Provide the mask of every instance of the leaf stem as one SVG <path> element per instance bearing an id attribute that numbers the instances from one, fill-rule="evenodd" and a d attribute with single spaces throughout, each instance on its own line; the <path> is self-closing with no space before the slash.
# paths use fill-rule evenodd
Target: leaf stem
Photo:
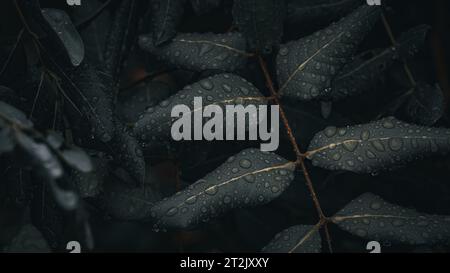
<path id="1" fill-rule="evenodd" d="M 269 72 L 266 64 L 264 60 L 261 56 L 258 56 L 259 63 L 262 70 L 267 83 L 267 85 L 272 95 L 273 99 L 279 106 L 280 115 L 283 123 L 287 131 L 288 136 L 291 143 L 293 147 L 297 159 L 296 163 L 301 169 L 304 175 L 306 182 L 308 188 L 314 203 L 315 207 L 320 218 L 322 220 L 326 219 L 322 209 L 316 193 L 311 179 L 308 171 L 305 164 L 304 159 L 305 158 L 301 152 L 287 118 L 279 99 Z"/>
<path id="2" fill-rule="evenodd" d="M 392 31 L 392 29 L 383 11 L 381 15 L 383 23 L 383 24 L 391 42 L 393 46 L 397 46 L 397 42 L 394 35 Z M 404 70 L 412 86 L 413 87 L 415 87 L 417 85 L 416 80 L 415 80 L 410 68 L 405 60 L 403 60 L 403 64 Z"/>

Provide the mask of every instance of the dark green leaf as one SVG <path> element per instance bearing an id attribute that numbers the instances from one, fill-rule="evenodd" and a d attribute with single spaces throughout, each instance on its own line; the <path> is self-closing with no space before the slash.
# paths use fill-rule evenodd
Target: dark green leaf
<path id="1" fill-rule="evenodd" d="M 176 35 L 177 31 L 176 29 L 182 18 L 184 12 L 184 8 L 185 0 L 151 0 L 152 13 L 153 39 L 152 43 L 156 46 L 159 46 L 164 43 L 172 39 Z"/>
<path id="2" fill-rule="evenodd" d="M 57 157 L 56 157 L 48 146 L 42 143 L 35 142 L 32 138 L 20 132 L 15 133 L 15 137 L 18 146 L 22 149 L 25 154 L 29 156 L 26 160 L 29 160 L 31 165 L 35 167 L 38 173 L 42 176 L 49 179 L 56 179 L 60 178 L 63 174 L 63 168 Z"/>
<path id="3" fill-rule="evenodd" d="M 83 173 L 76 170 L 70 170 L 70 179 L 73 185 L 73 187 L 77 189 L 77 191 L 81 198 L 95 197 L 100 193 L 103 183 L 108 175 L 107 160 L 100 158 L 93 158 L 92 161 L 93 161 L 94 169 L 91 173 Z"/>
<path id="4" fill-rule="evenodd" d="M 115 160 L 123 166 L 136 181 L 140 185 L 144 182 L 145 176 L 145 163 L 142 149 L 135 137 L 121 123 L 117 122 L 116 127 L 116 133 L 114 137 L 111 142 L 111 146 L 113 150 L 112 154 Z"/>
<path id="5" fill-rule="evenodd" d="M 134 133 L 143 145 L 144 150 L 153 148 L 148 146 L 156 142 L 164 142 L 171 138 L 171 128 L 173 121 L 171 114 L 172 108 L 176 105 L 183 104 L 191 108 L 193 107 L 194 97 L 203 97 L 203 107 L 210 105 L 219 105 L 224 111 L 225 105 L 236 105 L 241 104 L 245 106 L 251 104 L 266 105 L 266 100 L 262 95 L 251 83 L 240 77 L 232 74 L 221 74 L 205 79 L 186 87 L 175 95 L 166 100 L 162 101 L 158 106 L 148 109 L 135 124 Z"/>
<path id="6" fill-rule="evenodd" d="M 421 125 L 430 126 L 434 124 L 443 116 L 444 112 L 444 95 L 439 85 L 438 84 L 432 85 L 426 84 L 428 83 L 418 82 L 416 87 L 414 89 L 412 94 L 406 103 L 403 110 L 407 117 L 409 121 L 416 123 Z"/>
<path id="7" fill-rule="evenodd" d="M 80 36 L 78 32 L 72 22 L 70 18 L 65 11 L 56 9 L 42 9 L 42 14 L 45 19 L 52 28 L 61 42 L 65 49 L 73 65 L 76 66 L 80 65 L 84 58 L 84 54 L 85 54 L 83 41 Z"/>
<path id="8" fill-rule="evenodd" d="M 93 166 L 90 157 L 82 150 L 77 148 L 73 148 L 71 149 L 62 151 L 62 156 L 64 160 L 68 165 L 77 170 L 85 173 L 90 172 L 93 170 Z"/>
<path id="9" fill-rule="evenodd" d="M 22 227 L 17 235 L 13 239 L 9 246 L 4 249 L 5 252 L 10 253 L 47 253 L 51 252 L 51 250 L 43 236 L 32 224 L 27 224 Z"/>
<path id="10" fill-rule="evenodd" d="M 103 64 L 106 73 L 111 76 L 115 82 L 118 77 L 127 53 L 129 52 L 131 47 L 130 40 L 134 41 L 133 37 L 134 31 L 137 27 L 136 24 L 135 15 L 137 4 L 135 0 L 128 1 L 122 1 L 114 16 L 112 24 L 110 28 L 104 53 L 105 60 Z"/>
<path id="11" fill-rule="evenodd" d="M 118 104 L 119 111 L 123 119 L 127 122 L 136 122 L 141 114 L 148 108 L 156 106 L 160 102 L 168 97 L 173 93 L 171 87 L 167 84 L 160 82 L 149 82 L 134 89 L 130 90 L 129 95 L 124 97 L 119 100 Z"/>
<path id="12" fill-rule="evenodd" d="M 322 244 L 320 234 L 315 226 L 305 225 L 296 225 L 298 226 L 293 226 L 286 229 L 277 234 L 271 241 L 270 243 L 263 248 L 261 252 L 266 253 L 321 253 Z"/>
<path id="13" fill-rule="evenodd" d="M 222 0 L 190 0 L 190 2 L 193 8 L 194 12 L 198 15 L 202 15 L 207 13 L 215 9 L 221 5 Z"/>
<path id="14" fill-rule="evenodd" d="M 0 128 L 0 155 L 3 153 L 7 153 L 12 151 L 14 149 L 15 145 L 13 138 L 12 138 L 10 129 L 8 127 L 3 129 Z"/>
<path id="15" fill-rule="evenodd" d="M 103 10 L 101 14 L 100 14 L 87 26 L 80 31 L 85 47 L 85 51 L 86 58 L 96 65 L 104 64 L 104 52 L 106 45 L 108 32 L 109 32 L 111 21 L 111 13 L 107 10 Z M 102 5 L 101 1 L 97 0 L 90 0 L 85 2 L 73 10 L 73 17 L 76 18 L 74 22 L 79 22 L 97 11 Z"/>
<path id="16" fill-rule="evenodd" d="M 57 204 L 63 209 L 67 211 L 73 211 L 79 208 L 80 203 L 79 196 L 74 192 L 75 191 L 62 189 L 55 180 L 50 180 L 49 183 L 52 194 L 56 203 Z"/>
<path id="17" fill-rule="evenodd" d="M 327 24 L 338 19 L 360 5 L 361 1 L 359 0 L 287 0 L 287 8 L 288 12 L 287 17 L 287 23 L 293 27 L 296 27 L 306 25 L 322 23 Z"/>
<path id="18" fill-rule="evenodd" d="M 332 80 L 350 59 L 357 49 L 360 43 L 380 17 L 380 8 L 364 5 L 352 13 L 338 22 L 328 27 L 302 39 L 282 45 L 277 57 L 277 68 L 278 80 L 281 88 L 280 92 L 284 96 L 301 100 L 309 100 L 325 95 L 330 89 Z"/>
<path id="19" fill-rule="evenodd" d="M 417 51 L 423 46 L 429 26 L 418 26 L 404 33 L 399 39 L 396 46 L 382 50 L 372 51 L 364 53 L 356 57 L 354 61 L 344 66 L 341 71 L 332 82 L 332 86 L 330 91 L 322 96 L 326 99 L 337 100 L 361 93 L 365 91 L 376 84 L 384 73 L 394 64 L 396 60 L 405 60 L 414 56 Z"/>
<path id="20" fill-rule="evenodd" d="M 31 128 L 33 127 L 33 123 L 27 119 L 26 115 L 21 111 L 14 107 L 2 101 L 0 101 L 0 122 L 2 122 L 3 122 L 1 118 L 5 118 L 15 123 L 24 128 Z"/>
<path id="21" fill-rule="evenodd" d="M 145 187 L 131 188 L 128 186 L 118 182 L 113 182 L 105 185 L 103 193 L 99 197 L 103 209 L 115 219 L 120 220 L 141 220 L 150 217 L 152 207 L 158 198 L 152 189 L 147 184 Z"/>
<path id="22" fill-rule="evenodd" d="M 57 132 L 52 131 L 47 134 L 46 139 L 47 143 L 54 149 L 59 150 L 62 146 L 64 143 L 64 139 L 62 135 L 58 132 Z"/>
<path id="23" fill-rule="evenodd" d="M 381 170 L 391 170 L 397 166 L 428 155 L 443 153 L 449 152 L 450 146 L 450 129 L 425 127 L 409 124 L 398 120 L 392 117 L 389 117 L 378 121 L 367 124 L 343 127 L 344 128 L 329 127 L 322 131 L 316 134 L 308 149 L 307 155 L 314 165 L 331 170 L 344 170 L 359 173 L 376 173 Z"/>
<path id="24" fill-rule="evenodd" d="M 152 209 L 152 217 L 156 220 L 155 228 L 189 228 L 208 221 L 232 209 L 266 204 L 279 196 L 290 184 L 294 177 L 295 163 L 286 160 L 272 153 L 262 152 L 256 149 L 247 149 L 229 159 L 221 166 L 184 190 L 157 203 Z"/>
<path id="25" fill-rule="evenodd" d="M 92 138 L 100 140 L 102 142 L 109 142 L 112 138 L 114 134 L 113 101 L 111 97 L 112 89 L 112 84 L 111 79 L 105 76 L 102 71 L 96 69 L 85 61 L 84 63 L 72 71 L 69 78 L 64 80 L 62 86 L 62 90 L 65 95 L 64 97 L 68 100 L 66 109 L 73 125 L 80 126 L 84 129 L 78 129 L 83 132 L 87 128 L 92 133 Z M 83 133 L 83 137 L 90 138 L 89 134 Z"/>
<path id="26" fill-rule="evenodd" d="M 233 15 L 234 23 L 238 28 L 241 33 L 243 33 L 247 40 L 250 50 L 267 54 L 271 53 L 273 48 L 279 45 L 283 34 L 283 26 L 286 13 L 285 0 L 235 0 L 233 7 Z"/>
<path id="27" fill-rule="evenodd" d="M 387 202 L 378 196 L 370 193 L 365 193 L 351 202 L 331 219 L 335 223 L 342 229 L 362 238 L 372 240 L 404 243 L 414 245 L 444 245 L 450 243 L 450 217 L 441 215 L 433 215 L 420 213 L 413 209 L 405 208 Z"/>
<path id="28" fill-rule="evenodd" d="M 154 55 L 160 60 L 174 67 L 184 69 L 196 71 L 201 71 L 210 69 L 214 70 L 233 71 L 243 66 L 247 61 L 249 55 L 246 51 L 246 43 L 244 37 L 240 34 L 235 32 L 231 32 L 226 34 L 214 34 L 210 33 L 198 34 L 179 34 L 169 43 L 160 47 L 153 46 L 153 42 L 150 35 L 141 35 L 139 41 L 140 47 L 146 51 Z"/>

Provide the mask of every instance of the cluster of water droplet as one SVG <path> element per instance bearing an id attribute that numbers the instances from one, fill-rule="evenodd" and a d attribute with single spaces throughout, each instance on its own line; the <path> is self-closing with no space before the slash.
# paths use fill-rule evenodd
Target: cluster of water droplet
<path id="1" fill-rule="evenodd" d="M 398 242 L 413 245 L 423 245 L 446 244 L 450 243 L 450 217 L 435 215 L 422 214 L 412 209 L 409 209 L 388 203 L 378 196 L 370 193 L 366 193 L 355 199 L 335 215 L 335 217 L 347 217 L 341 221 L 335 221 L 338 226 L 347 231 L 357 236 L 367 239 L 382 241 Z"/>
<path id="2" fill-rule="evenodd" d="M 188 228 L 210 220 L 215 217 L 231 209 L 265 204 L 279 196 L 289 185 L 294 178 L 294 164 L 272 153 L 262 152 L 256 149 L 246 149 L 235 156 L 231 157 L 221 166 L 184 190 L 179 192 L 174 195 L 159 202 L 152 209 L 152 217 L 155 221 L 155 229 L 168 228 Z"/>

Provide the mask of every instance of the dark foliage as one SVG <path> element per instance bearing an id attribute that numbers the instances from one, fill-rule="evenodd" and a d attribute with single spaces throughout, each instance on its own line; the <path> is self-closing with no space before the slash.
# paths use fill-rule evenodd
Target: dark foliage
<path id="1" fill-rule="evenodd" d="M 0 250 L 8 252 L 67 252 L 67 242 L 79 241 L 83 251 L 161 251 L 232 252 L 259 251 L 271 253 L 366 252 L 365 245 L 369 240 L 378 240 L 386 252 L 411 251 L 449 251 L 450 240 L 450 186 L 448 182 L 450 139 L 450 124 L 447 110 L 449 90 L 448 71 L 448 16 L 436 12 L 448 9 L 448 2 L 437 0 L 432 4 L 385 0 L 380 8 L 358 0 L 233 0 L 154 0 L 148 1 L 90 0 L 72 8 L 63 1 L 35 0 L 6 0 L 0 6 L 0 192 Z M 175 141 L 171 139 L 172 108 L 182 103 L 192 108 L 194 97 L 202 97 L 203 106 L 218 105 L 222 110 L 227 105 L 280 105 L 280 144 L 277 152 L 261 152 L 256 141 Z"/>

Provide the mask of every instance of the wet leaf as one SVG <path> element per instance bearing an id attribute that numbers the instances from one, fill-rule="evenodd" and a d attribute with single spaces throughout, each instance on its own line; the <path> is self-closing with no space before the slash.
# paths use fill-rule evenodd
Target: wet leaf
<path id="1" fill-rule="evenodd" d="M 267 54 L 271 53 L 273 47 L 277 47 L 281 40 L 283 33 L 283 26 L 286 13 L 285 0 L 235 0 L 233 6 L 233 15 L 234 23 L 242 34 L 243 33 L 247 40 L 250 50 L 254 52 L 261 52 Z"/>
<path id="2" fill-rule="evenodd" d="M 76 66 L 80 65 L 84 58 L 84 54 L 85 54 L 83 41 L 68 15 L 65 11 L 56 9 L 42 9 L 42 15 L 54 31 L 64 47 L 73 65 Z"/>
<path id="3" fill-rule="evenodd" d="M 90 157 L 82 150 L 78 148 L 73 148 L 71 149 L 65 150 L 61 153 L 64 160 L 68 165 L 77 170 L 85 173 L 90 172 L 93 170 L 93 166 Z"/>
<path id="4" fill-rule="evenodd" d="M 102 71 L 95 68 L 86 62 L 70 72 L 70 78 L 66 78 L 63 82 L 62 87 L 62 92 L 67 95 L 63 96 L 68 100 L 65 108 L 68 112 L 71 119 L 71 124 L 83 127 L 82 132 L 86 127 L 91 133 L 93 138 L 103 142 L 109 142 L 112 138 L 114 134 L 113 102 L 111 97 L 112 87 L 111 79 L 106 78 Z M 83 137 L 90 138 L 84 132 Z"/>
<path id="5" fill-rule="evenodd" d="M 13 238 L 11 244 L 4 249 L 4 252 L 9 253 L 47 253 L 52 252 L 47 242 L 43 236 L 36 227 L 31 224 L 25 224 L 20 230 L 18 234 Z"/>
<path id="6" fill-rule="evenodd" d="M 56 179 L 60 178 L 63 174 L 63 168 L 57 157 L 56 157 L 48 146 L 42 143 L 35 142 L 32 138 L 20 132 L 15 133 L 15 137 L 17 144 L 22 150 L 27 157 L 26 158 L 29 162 L 36 170 L 39 174 L 45 178 L 52 179 Z"/>
<path id="7" fill-rule="evenodd" d="M 49 180 L 49 185 L 54 199 L 56 203 L 57 204 L 64 210 L 69 211 L 73 211 L 79 208 L 80 202 L 80 201 L 79 197 L 77 193 L 71 190 L 68 190 L 61 188 L 55 180 Z"/>
<path id="8" fill-rule="evenodd" d="M 321 238 L 319 233 L 315 226 L 305 225 L 296 225 L 288 228 L 275 235 L 275 237 L 271 240 L 269 244 L 264 247 L 260 252 L 267 253 L 320 253 L 322 246 Z"/>
<path id="9" fill-rule="evenodd" d="M 406 60 L 414 56 L 423 45 L 430 26 L 423 25 L 414 28 L 401 35 L 397 42 L 397 46 L 392 47 L 382 50 L 375 50 L 364 53 L 358 56 L 350 63 L 344 66 L 340 72 L 332 82 L 332 86 L 330 91 L 323 95 L 324 98 L 334 100 L 345 98 L 365 91 L 376 84 L 384 73 L 398 60 Z"/>
<path id="10" fill-rule="evenodd" d="M 450 243 L 450 217 L 441 215 L 433 215 L 421 213 L 413 209 L 405 208 L 387 202 L 380 197 L 370 193 L 365 193 L 351 202 L 331 219 L 335 223 L 342 229 L 352 234 L 365 239 L 376 240 L 382 242 L 395 242 L 413 245 L 445 245 Z"/>
<path id="11" fill-rule="evenodd" d="M 444 112 L 444 95 L 439 85 L 438 84 L 432 85 L 426 84 L 428 83 L 418 82 L 412 94 L 406 103 L 403 110 L 407 117 L 409 121 L 422 125 L 430 126 L 434 124 L 443 116 Z"/>
<path id="12" fill-rule="evenodd" d="M 145 163 L 142 150 L 137 140 L 125 126 L 118 122 L 116 124 L 116 133 L 114 137 L 111 142 L 111 148 L 113 149 L 112 154 L 115 160 L 123 166 L 136 181 L 140 186 L 144 182 L 145 176 Z"/>
<path id="13" fill-rule="evenodd" d="M 85 27 L 80 30 L 81 35 L 85 46 L 85 51 L 86 58 L 96 65 L 103 64 L 105 60 L 104 56 L 104 52 L 106 45 L 108 32 L 109 32 L 111 21 L 111 13 L 107 10 L 103 10 L 96 18 Z M 77 23 L 83 20 L 88 16 L 95 13 L 102 5 L 102 2 L 98 0 L 89 0 L 84 3 L 73 10 L 73 16 Z"/>
<path id="14" fill-rule="evenodd" d="M 307 154 L 312 163 L 316 166 L 331 170 L 344 170 L 359 173 L 376 173 L 382 170 L 390 170 L 398 166 L 417 159 L 430 155 L 449 152 L 450 146 L 450 129 L 425 127 L 409 124 L 398 120 L 392 117 L 388 117 L 381 120 L 366 124 L 339 128 L 333 127 L 329 127 L 315 135 L 309 146 Z"/>
<path id="15" fill-rule="evenodd" d="M 0 155 L 4 153 L 6 153 L 10 152 L 14 149 L 15 145 L 15 144 L 12 138 L 11 133 L 9 128 L 1 129 L 0 127 Z"/>
<path id="16" fill-rule="evenodd" d="M 112 24 L 108 34 L 104 54 L 105 60 L 103 64 L 105 71 L 108 75 L 112 76 L 116 83 L 119 76 L 122 65 L 131 46 L 130 39 L 134 42 L 133 38 L 134 30 L 137 28 L 135 19 L 136 15 L 135 13 L 137 5 L 136 0 L 132 0 L 128 1 L 122 1 L 115 14 L 114 15 Z"/>
<path id="17" fill-rule="evenodd" d="M 360 5 L 361 1 L 357 0 L 342 0 L 338 1 L 334 0 L 287 0 L 287 8 L 288 12 L 287 17 L 287 24 L 294 26 L 300 26 L 306 24 L 329 23 L 338 19 Z"/>
<path id="18" fill-rule="evenodd" d="M 172 88 L 168 85 L 164 83 L 160 82 L 150 82 L 132 90 L 128 96 L 122 97 L 119 101 L 118 110 L 122 118 L 127 122 L 136 122 L 141 114 L 148 108 L 156 106 L 160 102 L 168 97 L 173 93 Z"/>
<path id="19" fill-rule="evenodd" d="M 77 191 L 81 198 L 95 197 L 100 193 L 103 184 L 108 174 L 107 160 L 100 158 L 93 158 L 92 161 L 93 161 L 94 169 L 92 172 L 87 173 L 83 173 L 79 171 L 75 170 L 70 170 L 70 179 L 73 186 Z"/>
<path id="20" fill-rule="evenodd" d="M 151 13 L 152 18 L 153 36 L 152 34 L 153 39 L 152 43 L 156 46 L 159 46 L 175 37 L 177 31 L 176 29 L 181 20 L 184 13 L 184 8 L 185 0 L 151 0 L 152 15 Z"/>
<path id="21" fill-rule="evenodd" d="M 24 128 L 32 128 L 34 124 L 30 121 L 28 119 L 24 113 L 16 108 L 2 101 L 0 101 L 0 118 L 6 118 L 8 120 L 18 124 L 20 126 Z M 0 119 L 0 125 L 4 122 Z"/>
<path id="22" fill-rule="evenodd" d="M 311 35 L 281 46 L 277 58 L 277 70 L 278 80 L 281 88 L 280 92 L 284 96 L 301 100 L 309 100 L 325 95 L 330 89 L 332 80 L 342 68 L 350 59 L 357 49 L 360 43 L 378 20 L 380 14 L 381 8 L 363 5 L 351 14 L 332 25 Z"/>
<path id="23" fill-rule="evenodd" d="M 145 187 L 141 186 L 135 188 L 131 188 L 123 183 L 116 182 L 105 184 L 103 193 L 99 197 L 99 199 L 101 206 L 107 214 L 111 215 L 114 219 L 121 220 L 142 220 L 150 217 L 152 207 L 158 198 L 154 191 L 147 185 Z"/>
<path id="24" fill-rule="evenodd" d="M 267 203 L 278 197 L 289 185 L 294 178 L 295 163 L 286 160 L 272 153 L 262 152 L 256 149 L 247 149 L 230 158 L 218 168 L 184 190 L 157 203 L 152 209 L 152 216 L 155 220 L 155 229 L 164 228 L 190 228 L 208 221 L 232 209 L 262 205 Z"/>
<path id="25" fill-rule="evenodd" d="M 209 105 L 219 105 L 224 111 L 226 105 L 242 105 L 246 106 L 250 104 L 257 105 L 266 105 L 267 103 L 265 99 L 262 95 L 251 83 L 240 77 L 232 74 L 220 74 L 212 77 L 207 78 L 186 87 L 175 95 L 161 102 L 158 106 L 148 109 L 135 124 L 134 133 L 137 137 L 143 146 L 144 150 L 151 149 L 151 145 L 157 142 L 167 142 L 171 138 L 171 129 L 173 121 L 171 114 L 172 108 L 176 105 L 184 104 L 190 108 L 193 115 L 192 109 L 195 97 L 202 97 L 203 108 Z"/>
<path id="26" fill-rule="evenodd" d="M 57 132 L 52 131 L 48 133 L 46 137 L 46 142 L 54 149 L 58 150 L 62 147 L 64 143 L 64 139 L 62 135 L 58 132 Z"/>
<path id="27" fill-rule="evenodd" d="M 194 11 L 197 15 L 202 15 L 207 13 L 217 8 L 221 5 L 222 1 L 223 0 L 190 0 L 190 2 Z"/>
<path id="28" fill-rule="evenodd" d="M 247 61 L 249 55 L 246 51 L 246 43 L 244 37 L 240 34 L 235 32 L 231 32 L 226 34 L 214 34 L 210 33 L 198 34 L 178 34 L 169 44 L 158 47 L 153 46 L 153 42 L 150 35 L 141 35 L 139 39 L 139 44 L 142 49 L 154 55 L 160 60 L 171 66 L 178 68 L 196 71 L 201 71 L 210 69 L 214 70 L 233 71 L 243 66 Z"/>

